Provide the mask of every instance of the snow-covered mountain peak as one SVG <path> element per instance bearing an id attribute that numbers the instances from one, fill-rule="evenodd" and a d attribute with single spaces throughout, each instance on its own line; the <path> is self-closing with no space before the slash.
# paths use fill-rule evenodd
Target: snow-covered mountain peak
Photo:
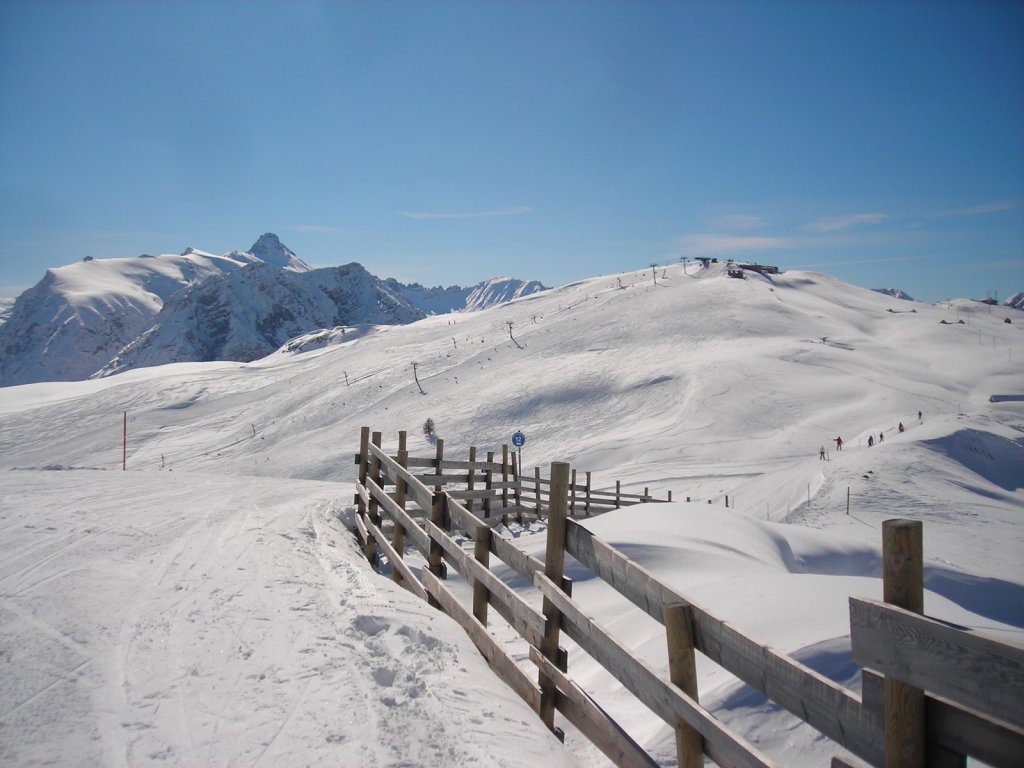
<path id="1" fill-rule="evenodd" d="M 272 233 L 264 233 L 250 248 L 249 253 L 264 262 L 272 266 L 289 271 L 302 272 L 309 271 L 310 267 L 280 241 L 277 235 Z"/>
<path id="2" fill-rule="evenodd" d="M 875 288 L 874 291 L 897 299 L 912 301 L 916 301 L 914 298 L 901 289 L 897 288 Z"/>

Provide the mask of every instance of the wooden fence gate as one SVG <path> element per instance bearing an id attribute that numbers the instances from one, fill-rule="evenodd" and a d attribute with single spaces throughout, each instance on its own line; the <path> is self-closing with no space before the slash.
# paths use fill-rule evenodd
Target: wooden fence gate
<path id="1" fill-rule="evenodd" d="M 409 457 L 403 432 L 395 457 L 382 450 L 380 433 L 361 432 L 355 524 L 370 562 L 387 557 L 395 580 L 460 623 L 496 674 L 534 708 L 549 728 L 560 734 L 554 715 L 557 711 L 618 766 L 652 766 L 657 764 L 567 673 L 566 651 L 558 645 L 562 631 L 675 731 L 679 766 L 703 766 L 705 754 L 720 766 L 775 766 L 771 759 L 699 705 L 694 654 L 698 651 L 868 764 L 887 767 L 965 766 L 967 754 L 997 767 L 1024 765 L 1024 648 L 992 640 L 923 616 L 923 578 L 920 522 L 891 520 L 883 524 L 884 602 L 850 598 L 853 661 L 864 665 L 861 697 L 788 656 L 759 642 L 666 584 L 579 524 L 571 515 L 614 506 L 655 501 L 648 496 L 598 495 L 589 485 L 577 486 L 568 464 L 554 462 L 544 483 L 534 478 L 536 493 L 526 502 L 523 482 L 506 458 L 498 465 L 491 453 L 484 463 L 444 461 L 441 439 L 433 459 Z M 667 679 L 635 655 L 572 598 L 572 583 L 562 574 L 566 552 L 665 627 L 670 667 Z M 492 527 L 510 515 L 548 518 L 545 561 L 528 555 Z M 526 641 L 536 678 L 523 669 L 487 629 L 490 606 Z M 543 599 L 539 609 L 492 571 L 492 555 L 536 587 Z M 473 585 L 472 608 L 465 606 L 444 583 L 449 565 Z M 426 558 L 418 572 L 405 561 L 408 546 Z M 460 530 L 473 544 L 470 552 L 454 534 Z M 833 767 L 860 765 L 835 756 Z"/>

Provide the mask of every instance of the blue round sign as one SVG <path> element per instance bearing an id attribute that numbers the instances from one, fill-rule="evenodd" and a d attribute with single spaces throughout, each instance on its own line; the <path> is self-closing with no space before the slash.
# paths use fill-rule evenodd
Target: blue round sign
<path id="1" fill-rule="evenodd" d="M 524 445 L 526 440 L 525 435 L 520 431 L 516 431 L 512 437 L 512 444 L 517 447 L 520 447 Z"/>

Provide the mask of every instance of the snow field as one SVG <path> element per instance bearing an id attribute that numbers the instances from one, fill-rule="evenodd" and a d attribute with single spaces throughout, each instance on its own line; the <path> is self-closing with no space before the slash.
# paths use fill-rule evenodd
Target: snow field
<path id="1" fill-rule="evenodd" d="M 1024 340 L 1018 310 L 961 303 L 938 307 L 899 301 L 809 272 L 731 281 L 718 265 L 697 273 L 692 265 L 652 282 L 649 271 L 587 280 L 480 312 L 428 318 L 411 326 L 363 328 L 307 353 L 278 353 L 255 363 L 184 364 L 139 370 L 99 381 L 0 388 L 2 650 L 6 684 L 0 694 L 0 762 L 30 763 L 59 752 L 71 764 L 206 763 L 355 762 L 402 765 L 428 761 L 502 765 L 603 764 L 593 749 L 569 735 L 567 753 L 487 670 L 459 629 L 371 571 L 336 522 L 349 505 L 360 426 L 382 432 L 388 451 L 407 429 L 411 456 L 434 455 L 420 425 L 430 416 L 452 459 L 499 450 L 517 428 L 525 432 L 524 468 L 564 460 L 593 473 L 596 487 L 693 497 L 695 503 L 644 505 L 592 519 L 586 524 L 664 579 L 764 641 L 856 689 L 860 677 L 849 661 L 848 596 L 879 597 L 880 522 L 906 516 L 924 521 L 927 613 L 1017 643 L 1023 629 L 1024 402 L 990 403 L 989 395 L 1024 393 Z M 836 748 L 708 663 L 700 663 L 701 697 L 716 714 L 785 765 L 824 766 Z M 570 645 L 570 672 L 638 738 L 669 765 L 674 760 L 671 733 Z M 574 596 L 654 665 L 664 665 L 664 631 L 601 583 L 578 574 Z M 128 473 L 120 472 L 122 414 L 129 412 Z M 438 719 L 423 733 L 407 716 L 413 709 Z M 522 535 L 518 542 L 542 555 L 543 536 Z M 868 448 L 866 438 L 884 431 L 885 443 Z"/>

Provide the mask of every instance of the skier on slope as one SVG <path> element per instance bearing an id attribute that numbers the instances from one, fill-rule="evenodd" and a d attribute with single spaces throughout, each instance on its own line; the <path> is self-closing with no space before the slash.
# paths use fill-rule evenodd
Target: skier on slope
<path id="1" fill-rule="evenodd" d="M 841 437 L 842 436 L 836 436 L 835 441 L 837 446 L 837 450 L 842 451 L 843 441 Z"/>

